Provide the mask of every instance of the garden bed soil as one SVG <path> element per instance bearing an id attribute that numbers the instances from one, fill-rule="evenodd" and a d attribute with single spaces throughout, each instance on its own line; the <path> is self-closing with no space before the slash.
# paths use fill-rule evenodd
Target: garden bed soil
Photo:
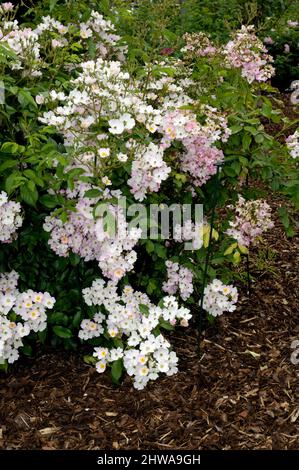
<path id="1" fill-rule="evenodd" d="M 150 385 L 143 391 L 134 390 L 128 376 L 119 388 L 113 385 L 107 372 L 100 376 L 94 368 L 85 364 L 79 355 L 59 352 L 40 353 L 37 358 L 20 360 L 7 375 L 0 375 L 0 448 L 5 449 L 250 449 L 299 449 L 299 443 L 299 367 L 290 362 L 292 340 L 299 339 L 298 313 L 299 301 L 298 285 L 299 237 L 287 239 L 278 220 L 276 227 L 267 237 L 271 252 L 276 257 L 271 261 L 275 274 L 258 266 L 257 258 L 252 268 L 255 276 L 251 298 L 247 299 L 245 289 L 236 312 L 221 316 L 215 326 L 206 329 L 201 340 L 201 358 L 196 355 L 196 333 L 192 328 L 173 333 L 172 341 L 180 359 L 179 373 L 173 377 L 165 377 Z M 273 200 L 274 206 L 281 203 Z"/>

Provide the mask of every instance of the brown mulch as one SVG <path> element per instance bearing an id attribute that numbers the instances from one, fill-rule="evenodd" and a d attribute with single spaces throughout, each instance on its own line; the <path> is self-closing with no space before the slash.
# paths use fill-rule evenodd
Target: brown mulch
<path id="1" fill-rule="evenodd" d="M 202 357 L 196 356 L 196 336 L 193 329 L 176 333 L 171 338 L 180 359 L 180 372 L 174 377 L 160 379 L 140 392 L 133 389 L 128 377 L 120 387 L 112 385 L 108 374 L 99 375 L 77 355 L 62 353 L 40 354 L 37 358 L 20 361 L 7 376 L 0 376 L 0 448 L 7 449 L 250 449 L 299 449 L 299 367 L 290 362 L 291 342 L 299 337 L 298 315 L 299 297 L 298 289 L 299 237 L 287 240 L 278 221 L 276 227 L 267 237 L 273 259 L 274 275 L 258 265 L 257 258 L 253 269 L 255 276 L 251 298 L 243 294 L 237 312 L 221 316 L 216 325 L 204 331 L 201 344 Z"/>

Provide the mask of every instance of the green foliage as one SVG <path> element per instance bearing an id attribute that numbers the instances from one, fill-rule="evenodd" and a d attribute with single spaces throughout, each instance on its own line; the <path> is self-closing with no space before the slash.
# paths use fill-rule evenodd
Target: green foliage
<path id="1" fill-rule="evenodd" d="M 122 359 L 117 359 L 119 360 L 114 361 L 111 368 L 111 373 L 112 379 L 115 384 L 118 384 L 123 372 L 123 363 Z"/>
<path id="2" fill-rule="evenodd" d="M 183 31 L 194 32 L 203 31 L 211 35 L 212 38 L 220 42 L 227 41 L 230 33 L 233 29 L 237 29 L 240 25 L 240 18 L 245 2 L 237 0 L 218 0 L 214 1 L 212 6 L 210 0 L 182 0 L 181 21 Z"/>

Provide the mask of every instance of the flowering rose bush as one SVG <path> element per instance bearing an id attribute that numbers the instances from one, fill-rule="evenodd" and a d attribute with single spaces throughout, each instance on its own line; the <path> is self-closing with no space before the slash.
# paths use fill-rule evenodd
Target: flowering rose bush
<path id="1" fill-rule="evenodd" d="M 11 242 L 16 235 L 16 231 L 22 224 L 22 218 L 20 214 L 21 210 L 21 206 L 20 203 L 9 201 L 6 193 L 3 190 L 0 194 L 0 241 L 6 243 Z"/>
<path id="2" fill-rule="evenodd" d="M 274 69 L 269 63 L 273 61 L 272 57 L 267 54 L 267 49 L 254 33 L 254 26 L 246 27 L 243 26 L 241 30 L 236 32 L 235 36 L 228 42 L 224 48 L 224 54 L 226 55 L 229 66 L 234 67 L 241 68 L 243 77 L 250 83 L 256 80 L 261 82 L 266 81 L 274 74 Z"/>
<path id="3" fill-rule="evenodd" d="M 271 219 L 271 209 L 265 201 L 260 200 L 246 201 L 239 194 L 238 202 L 235 208 L 236 215 L 235 219 L 229 222 L 230 228 L 225 232 L 229 235 L 236 239 L 240 245 L 247 247 L 254 243 L 256 239 L 262 235 L 262 233 L 274 227 L 274 225 Z"/>
<path id="4" fill-rule="evenodd" d="M 299 21 L 298 20 L 299 8 L 297 3 L 293 1 L 293 5 L 290 5 L 286 12 L 286 13 L 275 19 L 270 17 L 265 22 L 264 28 L 259 36 L 274 57 L 274 63 L 276 71 L 276 75 L 274 79 L 274 84 L 282 90 L 286 90 L 288 82 L 290 82 L 297 79 L 299 70 L 298 61 Z"/>
<path id="5" fill-rule="evenodd" d="M 238 297 L 237 289 L 231 286 L 225 285 L 218 279 L 214 279 L 211 283 L 206 286 L 204 292 L 204 298 L 203 307 L 210 315 L 215 316 L 219 316 L 225 311 L 233 312 L 236 308 L 236 304 Z"/>
<path id="6" fill-rule="evenodd" d="M 45 293 L 35 292 L 31 290 L 21 293 L 17 290 L 18 274 L 14 271 L 0 275 L 0 359 L 12 363 L 16 361 L 19 357 L 19 353 L 18 349 L 23 346 L 23 338 L 29 335 L 31 331 L 36 332 L 42 332 L 47 326 L 47 320 L 46 309 L 52 309 L 56 300 L 46 292 Z"/>
<path id="7" fill-rule="evenodd" d="M 122 364 L 129 375 L 133 376 L 135 388 L 140 389 L 144 388 L 148 381 L 157 379 L 159 374 L 164 372 L 168 375 L 172 375 L 178 371 L 176 366 L 178 359 L 175 353 L 170 350 L 170 343 L 162 336 L 160 329 L 164 327 L 169 328 L 179 322 L 183 326 L 187 326 L 191 315 L 188 309 L 179 306 L 177 300 L 171 296 L 162 298 L 158 306 L 153 305 L 147 295 L 133 290 L 129 285 L 125 286 L 121 296 L 117 294 L 117 286 L 110 281 L 106 285 L 102 279 L 97 279 L 91 286 L 83 291 L 84 299 L 87 304 L 97 308 L 91 320 L 82 320 L 79 336 L 83 340 L 95 338 L 99 339 L 101 346 L 94 349 L 93 358 L 88 358 L 89 362 L 95 362 L 97 372 L 104 372 L 108 363 L 112 365 L 112 372 L 114 379 L 118 379 L 121 374 Z"/>
<path id="8" fill-rule="evenodd" d="M 295 133 L 287 137 L 286 142 L 287 142 L 287 146 L 290 156 L 295 159 L 299 157 L 299 131 L 297 130 L 296 129 Z"/>
<path id="9" fill-rule="evenodd" d="M 288 195 L 298 206 L 298 173 L 294 159 L 296 133 L 284 143 L 268 134 L 265 123 L 284 123 L 282 114 L 272 99 L 273 89 L 267 81 L 274 75 L 271 57 L 251 27 L 241 27 L 225 45 L 215 44 L 205 33 L 185 35 L 183 41 L 166 29 L 161 32 L 150 28 L 150 17 L 144 21 L 145 34 L 137 28 L 139 9 L 113 10 L 108 18 L 95 8 L 90 10 L 82 1 L 83 10 L 65 11 L 61 5 L 47 16 L 33 18 L 29 25 L 17 21 L 14 8 L 2 5 L 0 30 L 1 68 L 5 99 L 1 107 L 0 192 L 0 264 L 3 274 L 0 327 L 0 356 L 10 362 L 17 359 L 23 336 L 32 345 L 36 340 L 75 350 L 84 340 L 94 349 L 84 359 L 102 373 L 108 366 L 116 383 L 125 370 L 133 379 L 134 387 L 140 389 L 163 373 L 176 374 L 178 359 L 171 347 L 171 330 L 192 325 L 192 314 L 197 315 L 203 293 L 203 306 L 209 321 L 225 312 L 233 313 L 238 297 L 235 281 L 240 278 L 234 269 L 266 230 L 273 228 L 270 208 L 265 200 L 256 197 L 255 181 L 263 180 L 265 186 Z M 161 229 L 166 218 L 164 210 L 176 205 L 193 208 L 186 219 L 176 222 L 166 237 Z M 124 15 L 129 15 L 134 34 L 122 38 Z M 203 205 L 204 219 L 195 220 L 195 204 Z M 152 210 L 154 204 L 160 216 L 153 222 Z M 138 49 L 138 41 L 145 46 L 146 53 Z M 207 270 L 204 265 L 209 252 L 210 264 Z M 176 49 L 165 50 L 172 40 Z M 17 272 L 22 294 L 16 288 Z M 149 228 L 157 234 L 151 238 Z M 166 340 L 162 330 L 169 331 Z M 289 215 L 280 213 L 284 221 Z M 161 24 L 168 20 L 161 15 Z"/>
<path id="10" fill-rule="evenodd" d="M 167 273 L 167 281 L 163 283 L 163 291 L 164 291 L 170 294 L 175 294 L 179 291 L 179 294 L 183 300 L 187 300 L 193 292 L 193 274 L 191 270 L 178 264 L 171 261 L 166 261 Z"/>

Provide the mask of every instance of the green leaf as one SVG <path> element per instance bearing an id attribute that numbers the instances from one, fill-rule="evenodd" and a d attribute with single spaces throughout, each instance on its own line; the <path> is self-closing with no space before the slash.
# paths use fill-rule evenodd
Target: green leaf
<path id="1" fill-rule="evenodd" d="M 110 237 L 114 237 L 116 233 L 117 229 L 117 221 L 115 216 L 108 210 L 107 211 L 105 215 L 104 214 L 103 221 L 104 231 L 108 233 Z"/>
<path id="2" fill-rule="evenodd" d="M 235 249 L 237 248 L 238 244 L 239 243 L 235 243 L 231 244 L 226 250 L 225 249 L 224 256 L 232 254 Z"/>
<path id="3" fill-rule="evenodd" d="M 225 175 L 230 177 L 234 177 L 236 176 L 236 172 L 235 169 L 230 166 L 231 167 L 224 167 L 223 171 Z"/>
<path id="4" fill-rule="evenodd" d="M 247 247 L 239 243 L 238 242 L 238 247 L 240 251 L 242 254 L 246 254 L 246 256 L 249 252 Z"/>
<path id="5" fill-rule="evenodd" d="M 81 257 L 76 254 L 72 252 L 69 254 L 69 258 L 72 266 L 76 266 L 80 263 Z"/>
<path id="6" fill-rule="evenodd" d="M 36 203 L 38 199 L 38 192 L 36 189 L 35 184 L 31 181 L 27 181 L 27 183 L 23 184 L 20 189 L 20 193 L 22 200 L 28 204 L 29 205 L 35 207 Z"/>
<path id="7" fill-rule="evenodd" d="M 235 251 L 235 253 L 233 255 L 233 262 L 234 264 L 238 264 L 240 262 L 241 258 L 240 252 L 239 251 Z"/>
<path id="8" fill-rule="evenodd" d="M 5 181 L 5 191 L 9 194 L 11 194 L 16 187 L 20 186 L 22 178 L 20 180 L 20 173 L 18 172 L 14 172 L 10 174 L 9 175 Z"/>
<path id="9" fill-rule="evenodd" d="M 57 326 L 59 325 L 53 327 L 54 334 L 55 333 L 58 337 L 65 338 L 71 338 L 72 336 L 72 334 L 71 330 L 62 326 Z"/>
<path id="10" fill-rule="evenodd" d="M 119 348 L 124 349 L 124 345 L 122 340 L 120 338 L 116 337 L 114 338 L 113 339 L 113 344 L 115 348 Z"/>
<path id="11" fill-rule="evenodd" d="M 41 343 L 44 344 L 46 340 L 47 335 L 47 331 L 48 331 L 46 327 L 43 331 L 38 332 L 38 337 Z"/>
<path id="12" fill-rule="evenodd" d="M 154 68 L 153 74 L 157 76 L 157 75 L 159 76 L 161 74 L 165 74 L 169 76 L 173 77 L 175 73 L 175 69 L 171 67 L 161 67 L 159 66 Z"/>
<path id="13" fill-rule="evenodd" d="M 32 96 L 30 92 L 23 89 L 20 89 L 18 93 L 18 100 L 22 107 L 27 107 L 25 106 L 30 105 L 37 109 L 38 108 L 37 104 Z"/>
<path id="14" fill-rule="evenodd" d="M 1 371 L 7 372 L 8 370 L 8 364 L 7 360 L 2 358 L 1 356 L 0 358 L 0 371 L 3 370 Z"/>
<path id="15" fill-rule="evenodd" d="M 167 251 L 166 247 L 159 244 L 156 244 L 155 247 L 155 252 L 158 256 L 159 257 L 165 259 L 166 259 L 167 255 Z"/>
<path id="16" fill-rule="evenodd" d="M 60 218 L 63 223 L 66 223 L 68 219 L 68 212 L 66 211 L 62 211 L 60 215 Z"/>
<path id="17" fill-rule="evenodd" d="M 285 208 L 287 207 L 279 207 L 278 209 L 278 213 L 281 221 L 285 228 L 286 229 L 288 229 L 290 225 L 290 221 L 287 209 Z"/>
<path id="18" fill-rule="evenodd" d="M 25 355 L 31 357 L 32 355 L 32 348 L 29 344 L 25 345 L 21 348 L 21 352 Z"/>
<path id="19" fill-rule="evenodd" d="M 245 126 L 244 129 L 254 136 L 255 135 L 258 133 L 257 129 L 255 127 L 251 126 Z"/>
<path id="20" fill-rule="evenodd" d="M 0 55 L 1 59 L 6 56 L 11 59 L 16 60 L 18 59 L 18 55 L 11 49 L 4 44 L 0 44 Z M 11 88 L 13 88 L 12 86 Z"/>
<path id="21" fill-rule="evenodd" d="M 93 59 L 96 57 L 97 51 L 96 44 L 95 44 L 93 39 L 91 38 L 89 38 L 88 43 L 88 50 L 90 58 Z"/>
<path id="22" fill-rule="evenodd" d="M 52 312 L 54 313 L 50 313 L 48 317 L 48 323 L 53 324 L 61 324 L 65 323 L 65 318 L 67 321 L 67 316 L 62 312 Z"/>
<path id="23" fill-rule="evenodd" d="M 241 165 L 239 161 L 234 161 L 233 163 L 232 161 L 231 167 L 235 172 L 236 176 L 237 175 L 240 173 L 241 169 Z"/>
<path id="24" fill-rule="evenodd" d="M 257 134 L 256 136 L 255 134 L 254 140 L 255 138 L 255 142 L 261 144 L 264 140 L 264 135 L 262 134 Z"/>
<path id="25" fill-rule="evenodd" d="M 44 195 L 39 198 L 39 202 L 46 207 L 50 209 L 54 208 L 57 206 L 58 202 L 58 200 L 56 196 L 54 195 L 53 195 L 48 194 Z"/>
<path id="26" fill-rule="evenodd" d="M 149 279 L 149 281 L 147 285 L 146 290 L 149 295 L 153 294 L 157 287 L 157 284 L 155 279 Z"/>
<path id="27" fill-rule="evenodd" d="M 25 169 L 23 173 L 28 179 L 32 181 L 37 185 L 42 187 L 44 186 L 44 182 L 43 182 L 42 178 L 40 178 L 36 172 L 31 169 Z"/>
<path id="28" fill-rule="evenodd" d="M 80 310 L 78 310 L 74 316 L 72 321 L 72 325 L 76 328 L 78 328 L 80 325 L 82 318 L 82 314 Z"/>
<path id="29" fill-rule="evenodd" d="M 286 228 L 286 234 L 288 238 L 292 238 L 293 237 L 296 235 L 296 232 L 293 227 L 289 226 L 291 227 Z"/>
<path id="30" fill-rule="evenodd" d="M 267 117 L 269 120 L 271 117 L 272 111 L 272 107 L 271 103 L 268 104 L 264 103 L 262 107 L 262 112 L 263 116 Z"/>
<path id="31" fill-rule="evenodd" d="M 252 141 L 252 139 L 251 135 L 247 134 L 244 134 L 242 140 L 242 145 L 244 150 L 248 150 Z"/>
<path id="32" fill-rule="evenodd" d="M 168 322 L 164 320 L 160 320 L 159 323 L 160 327 L 161 327 L 166 330 L 170 331 L 174 330 L 174 326 L 172 325 Z"/>
<path id="33" fill-rule="evenodd" d="M 121 358 L 113 362 L 111 369 L 111 373 L 113 382 L 117 384 L 119 383 L 119 379 L 121 378 L 123 370 L 123 361 Z"/>
<path id="34" fill-rule="evenodd" d="M 19 152 L 19 147 L 20 147 L 17 143 L 13 142 L 5 142 L 1 147 L 1 151 L 5 153 L 8 153 L 15 154 Z"/>
<path id="35" fill-rule="evenodd" d="M 235 134 L 241 131 L 244 128 L 240 125 L 232 125 L 234 126 L 230 126 L 231 133 L 234 134 Z"/>
<path id="36" fill-rule="evenodd" d="M 5 161 L 0 166 L 0 172 L 5 171 L 6 169 L 15 167 L 18 163 L 18 161 L 16 160 L 7 160 Z"/>
<path id="37" fill-rule="evenodd" d="M 147 240 L 146 243 L 146 250 L 149 254 L 153 252 L 155 248 L 155 247 L 154 243 L 150 240 Z"/>
<path id="38" fill-rule="evenodd" d="M 52 12 L 56 5 L 58 1 L 59 0 L 50 0 L 49 4 L 49 8 L 50 12 Z"/>
<path id="39" fill-rule="evenodd" d="M 139 309 L 141 313 L 147 316 L 149 315 L 149 307 L 147 305 L 143 304 L 139 304 Z"/>
<path id="40" fill-rule="evenodd" d="M 174 42 L 178 39 L 177 38 L 176 34 L 171 31 L 167 29 L 166 28 L 163 32 L 164 38 L 171 44 L 176 43 Z"/>
<path id="41" fill-rule="evenodd" d="M 212 315 L 208 313 L 207 312 L 206 317 L 209 323 L 213 325 L 215 322 L 215 317 Z"/>
<path id="42" fill-rule="evenodd" d="M 83 358 L 84 362 L 90 365 L 95 365 L 96 361 L 97 363 L 97 358 L 94 357 L 89 355 L 85 355 Z"/>
<path id="43" fill-rule="evenodd" d="M 90 189 L 85 192 L 84 197 L 93 198 L 95 198 L 99 197 L 103 195 L 103 192 L 98 189 Z"/>

